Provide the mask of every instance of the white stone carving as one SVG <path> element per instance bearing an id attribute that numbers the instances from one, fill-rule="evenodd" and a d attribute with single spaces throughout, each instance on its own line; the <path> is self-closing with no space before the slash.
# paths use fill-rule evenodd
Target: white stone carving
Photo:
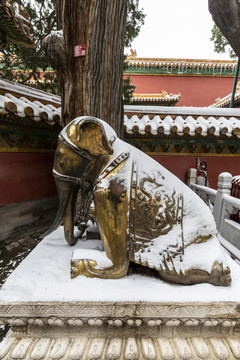
<path id="1" fill-rule="evenodd" d="M 123 342 L 121 338 L 112 338 L 110 342 L 108 347 L 106 355 L 107 359 L 111 360 L 115 360 L 119 358 L 121 354 L 122 350 L 122 346 Z"/>
<path id="2" fill-rule="evenodd" d="M 213 336 L 204 338 L 199 336 L 191 337 L 180 336 L 167 338 L 159 335 L 156 337 L 149 336 L 145 337 L 133 336 L 125 336 L 111 337 L 103 332 L 103 337 L 93 337 L 90 335 L 73 337 L 73 338 L 60 336 L 56 338 L 46 337 L 35 338 L 30 336 L 16 337 L 9 335 L 4 341 L 0 348 L 0 359 L 3 360 L 65 360 L 127 360 L 201 360 L 240 360 L 240 338 L 235 336 L 226 338 Z"/>
<path id="3" fill-rule="evenodd" d="M 238 338 L 228 338 L 227 341 L 234 356 L 238 359 L 240 359 L 240 339 Z"/>
<path id="4" fill-rule="evenodd" d="M 9 350 L 13 348 L 13 346 L 16 341 L 15 337 L 8 337 L 4 339 L 0 344 L 0 359 L 1 359 L 6 356 L 6 355 L 9 351 Z"/>
<path id="5" fill-rule="evenodd" d="M 184 324 L 186 326 L 197 326 L 199 324 L 199 320 L 195 319 L 191 319 L 187 320 Z"/>
<path id="6" fill-rule="evenodd" d="M 142 350 L 143 355 L 146 360 L 155 360 L 156 358 L 156 352 L 153 340 L 150 338 L 145 338 L 141 340 Z"/>
<path id="7" fill-rule="evenodd" d="M 103 338 L 96 338 L 92 340 L 89 351 L 88 356 L 89 359 L 92 360 L 97 360 L 101 358 L 102 356 L 105 344 L 105 339 Z"/>
<path id="8" fill-rule="evenodd" d="M 163 359 L 166 360 L 173 360 L 175 358 L 174 353 L 173 347 L 169 339 L 160 338 L 159 340 L 158 338 L 158 344 L 160 349 L 160 353 Z"/>
<path id="9" fill-rule="evenodd" d="M 176 342 L 174 338 L 174 344 L 180 356 L 183 360 L 190 360 L 192 358 L 192 354 L 191 349 L 187 340 L 185 339 L 179 339 Z"/>
<path id="10" fill-rule="evenodd" d="M 23 326 L 27 324 L 27 321 L 24 319 L 19 318 L 15 319 L 16 318 L 12 319 L 8 319 L 8 323 L 13 326 Z"/>
<path id="11" fill-rule="evenodd" d="M 112 326 L 121 327 L 123 325 L 123 321 L 119 319 L 115 320 L 110 319 L 109 321 L 108 319 L 108 325 Z"/>
<path id="12" fill-rule="evenodd" d="M 182 327 L 191 328 L 196 334 L 203 335 L 214 330 L 218 336 L 239 333 L 240 319 L 239 305 L 236 303 L 177 303 L 173 304 L 157 303 L 84 303 L 54 303 L 34 303 L 0 304 L 0 316 L 2 323 L 21 328 L 28 324 L 34 327 L 38 327 L 43 328 L 47 325 L 54 328 L 65 328 L 65 326 L 76 327 L 87 326 L 100 328 L 103 326 L 111 326 L 113 330 L 127 326 L 132 331 L 137 328 L 143 335 L 151 331 L 156 332 L 158 328 L 163 331 L 164 327 L 170 331 L 178 331 L 182 332 Z"/>
<path id="13" fill-rule="evenodd" d="M 47 319 L 49 320 L 47 321 L 50 326 L 57 326 L 61 327 L 64 326 L 64 321 L 60 319 L 56 319 L 50 318 L 51 319 Z"/>
<path id="14" fill-rule="evenodd" d="M 204 360 L 209 358 L 210 354 L 208 347 L 205 340 L 204 339 L 195 337 L 196 338 L 192 338 L 192 344 L 195 350 L 197 355 L 202 359 Z"/>
<path id="15" fill-rule="evenodd" d="M 214 352 L 218 359 L 222 360 L 226 360 L 229 359 L 230 354 L 228 349 L 227 348 L 225 342 L 224 344 L 224 340 L 217 338 L 212 338 L 209 340 L 212 346 Z"/>
<path id="16" fill-rule="evenodd" d="M 28 322 L 30 325 L 43 326 L 45 325 L 44 321 L 41 319 L 38 318 L 34 319 L 28 319 Z"/>
<path id="17" fill-rule="evenodd" d="M 172 320 L 170 320 L 166 321 L 165 325 L 171 327 L 175 327 L 179 325 L 180 324 L 180 320 L 174 319 Z"/>
<path id="18" fill-rule="evenodd" d="M 137 326 L 137 327 L 141 325 L 142 324 L 142 320 L 140 319 L 135 319 L 137 320 L 132 319 L 128 319 L 127 322 L 128 325 L 131 326 Z"/>
<path id="19" fill-rule="evenodd" d="M 226 320 L 222 322 L 222 326 L 225 327 L 231 327 L 236 325 L 236 321 L 235 321 Z"/>
<path id="20" fill-rule="evenodd" d="M 77 360 L 81 358 L 85 349 L 85 347 L 88 341 L 88 338 L 86 337 L 82 337 L 80 338 L 74 339 L 70 350 L 69 359 L 73 360 Z"/>
<path id="21" fill-rule="evenodd" d="M 50 345 L 52 341 L 50 338 L 42 338 L 38 340 L 34 346 L 34 347 L 31 354 L 31 359 L 34 360 L 39 360 L 43 359 L 46 355 L 49 349 Z"/>
<path id="22" fill-rule="evenodd" d="M 161 325 L 162 321 L 159 319 L 157 320 L 148 320 L 147 322 L 147 326 L 151 327 L 156 326 L 157 326 Z"/>
<path id="23" fill-rule="evenodd" d="M 70 326 L 81 326 L 83 325 L 83 321 L 80 319 L 68 319 L 67 322 Z"/>
<path id="24" fill-rule="evenodd" d="M 89 325 L 92 326 L 101 326 L 103 323 L 104 322 L 100 319 L 89 319 L 88 322 Z"/>
<path id="25" fill-rule="evenodd" d="M 23 337 L 18 343 L 14 349 L 13 350 L 11 356 L 12 359 L 17 359 L 15 360 L 23 359 L 26 357 L 27 351 L 30 345 L 33 341 L 33 339 L 27 337 Z"/>
<path id="26" fill-rule="evenodd" d="M 132 338 L 128 338 L 126 342 L 126 346 L 124 354 L 124 358 L 127 360 L 137 360 L 139 356 L 139 354 L 137 342 L 135 338 L 131 337 Z"/>
<path id="27" fill-rule="evenodd" d="M 210 327 L 214 327 L 218 325 L 219 321 L 217 320 L 206 320 L 205 322 L 204 320 L 203 326 Z"/>
<path id="28" fill-rule="evenodd" d="M 54 344 L 51 350 L 50 354 L 50 358 L 54 360 L 58 360 L 62 358 L 66 353 L 69 345 L 69 339 L 67 338 L 58 338 L 60 339 L 56 339 Z"/>

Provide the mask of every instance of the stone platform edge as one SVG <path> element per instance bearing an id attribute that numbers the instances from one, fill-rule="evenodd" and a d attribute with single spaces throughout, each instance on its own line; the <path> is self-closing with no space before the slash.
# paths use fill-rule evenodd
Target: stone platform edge
<path id="1" fill-rule="evenodd" d="M 11 325 L 11 330 L 0 345 L 0 360 L 7 360 L 125 360 L 233 360 L 240 359 L 240 304 L 235 302 L 193 303 L 163 303 L 125 302 L 117 303 L 111 302 L 67 303 L 59 302 L 45 303 L 33 302 L 31 303 L 0 303 L 0 325 Z"/>
<path id="2" fill-rule="evenodd" d="M 144 325 L 151 326 L 158 325 L 173 326 L 173 327 L 181 325 L 194 327 L 198 325 L 213 326 L 219 325 L 228 328 L 240 327 L 240 303 L 232 302 L 192 303 L 171 303 L 123 302 L 80 302 L 74 303 L 66 302 L 58 302 L 4 303 L 0 302 L 0 324 L 4 325 L 8 324 L 16 326 L 26 326 L 27 324 L 40 325 L 64 326 L 66 324 L 72 325 L 73 323 L 81 325 L 85 323 L 92 325 L 100 326 L 104 324 L 113 325 L 117 322 L 118 326 L 126 324 L 136 326 Z"/>

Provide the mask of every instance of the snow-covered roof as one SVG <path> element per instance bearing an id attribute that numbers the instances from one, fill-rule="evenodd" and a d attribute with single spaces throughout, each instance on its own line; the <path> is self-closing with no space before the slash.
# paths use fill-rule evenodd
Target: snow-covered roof
<path id="1" fill-rule="evenodd" d="M 224 135 L 231 136 L 240 134 L 240 109 L 232 109 L 185 107 L 153 106 L 125 105 L 124 110 L 125 114 L 124 119 L 124 125 L 125 133 L 130 134 L 138 134 L 143 135 L 147 134 L 156 135 L 162 134 L 166 135 L 173 134 L 181 135 L 188 134 L 193 136 L 197 134 L 216 136 Z M 60 122 L 61 116 L 61 97 L 27 86 L 0 79 L 0 115 L 5 115 L 12 114 L 20 118 L 28 118 L 37 122 L 42 120 L 51 125 Z"/>
<path id="2" fill-rule="evenodd" d="M 199 70 L 204 69 L 215 69 L 213 68 L 225 70 L 230 69 L 235 71 L 237 63 L 236 60 L 222 60 L 200 59 L 192 59 L 170 58 L 141 58 L 129 56 L 128 55 L 127 60 L 130 67 L 185 67 L 199 69 Z"/>
<path id="3" fill-rule="evenodd" d="M 214 104 L 211 105 L 210 108 L 224 108 L 229 107 L 232 95 L 232 93 L 231 93 L 226 96 L 222 98 L 219 98 L 215 100 Z M 237 86 L 234 98 L 234 104 L 239 106 L 240 102 L 240 81 Z"/>
<path id="4" fill-rule="evenodd" d="M 159 94 L 138 94 L 134 93 L 133 96 L 132 100 L 133 104 L 138 103 L 143 103 L 159 105 L 160 104 L 166 105 L 169 104 L 174 105 L 178 102 L 179 102 L 181 98 L 181 94 L 171 94 L 173 93 L 168 94 L 166 91 L 162 90 L 163 91 Z"/>
<path id="5" fill-rule="evenodd" d="M 40 121 L 42 120 L 52 125 L 56 123 L 60 122 L 61 114 L 61 99 L 59 96 L 53 95 L 43 91 L 27 86 L 22 85 L 6 80 L 0 79 L 0 115 L 5 115 L 12 114 L 20 118 L 25 118 L 27 117 L 35 121 Z"/>
<path id="6" fill-rule="evenodd" d="M 157 136 L 162 134 L 167 135 L 173 134 L 180 135 L 188 134 L 192 136 L 199 134 L 203 136 L 211 135 L 217 137 L 221 135 L 231 136 L 240 134 L 240 109 L 220 109 L 180 107 L 147 106 L 133 106 L 129 105 L 125 106 L 124 129 L 127 134 L 137 134 L 142 135 L 149 134 Z"/>

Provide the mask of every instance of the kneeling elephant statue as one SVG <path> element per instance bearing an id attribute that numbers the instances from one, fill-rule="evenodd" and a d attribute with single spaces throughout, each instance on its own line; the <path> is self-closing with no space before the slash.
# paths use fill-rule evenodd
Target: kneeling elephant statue
<path id="1" fill-rule="evenodd" d="M 82 259 L 79 274 L 91 277 L 108 278 L 120 278 L 127 274 L 130 262 L 156 269 L 162 278 L 174 282 L 186 284 L 192 284 L 206 282 L 216 285 L 228 286 L 231 282 L 230 271 L 218 242 L 215 224 L 211 212 L 201 199 L 188 187 L 158 163 L 141 151 L 118 139 L 113 129 L 104 121 L 90 117 L 80 117 L 75 119 L 60 132 L 58 147 L 56 151 L 53 173 L 55 177 L 60 199 L 59 211 L 54 223 L 47 233 L 47 235 L 63 223 L 64 227 L 65 238 L 70 245 L 74 245 L 77 240 L 74 235 L 74 218 L 75 204 L 78 192 L 81 191 L 81 199 L 78 210 L 81 224 L 86 222 L 91 202 L 94 201 L 94 212 L 104 246 L 107 257 L 111 260 L 112 265 L 106 268 L 101 268 L 91 259 Z"/>

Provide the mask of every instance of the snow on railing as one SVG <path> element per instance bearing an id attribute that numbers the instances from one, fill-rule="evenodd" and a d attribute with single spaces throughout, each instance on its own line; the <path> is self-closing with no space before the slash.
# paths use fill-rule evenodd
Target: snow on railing
<path id="1" fill-rule="evenodd" d="M 237 213 L 240 209 L 240 199 L 237 198 L 230 195 L 232 186 L 232 175 L 229 173 L 221 173 L 218 178 L 218 189 L 216 190 L 212 189 L 208 187 L 196 184 L 197 180 L 197 169 L 189 169 L 188 176 L 188 184 L 203 200 L 210 208 L 213 214 L 219 234 L 219 238 L 222 245 L 226 248 L 233 258 L 240 260 L 240 224 L 230 219 L 231 215 Z"/>
<path id="2" fill-rule="evenodd" d="M 199 195 L 210 208 L 213 214 L 213 208 L 217 192 L 218 191 L 205 186 L 196 184 L 191 184 L 191 188 Z"/>

